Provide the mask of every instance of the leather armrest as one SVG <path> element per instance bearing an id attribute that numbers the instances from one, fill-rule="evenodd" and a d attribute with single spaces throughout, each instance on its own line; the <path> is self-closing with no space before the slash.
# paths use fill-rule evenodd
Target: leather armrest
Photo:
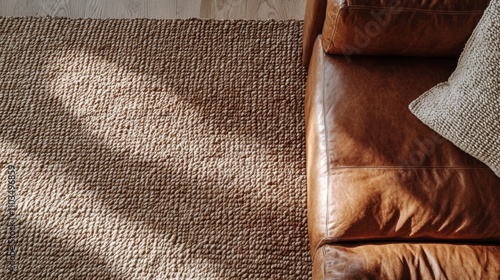
<path id="1" fill-rule="evenodd" d="M 308 66 L 311 55 L 315 41 L 319 34 L 321 34 L 325 17 L 327 2 L 327 0 L 308 0 L 306 4 L 306 10 L 304 19 L 303 34 L 303 54 L 302 61 L 304 66 Z"/>

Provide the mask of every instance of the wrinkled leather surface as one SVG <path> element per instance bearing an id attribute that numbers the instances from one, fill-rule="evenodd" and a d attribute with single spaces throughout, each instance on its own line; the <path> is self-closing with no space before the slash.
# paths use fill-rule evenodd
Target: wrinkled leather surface
<path id="1" fill-rule="evenodd" d="M 500 246 L 492 246 L 424 243 L 416 244 L 396 244 L 361 245 L 341 246 L 324 245 L 317 253 L 313 263 L 313 279 L 385 279 L 389 280 L 426 279 L 500 279 Z"/>
<path id="2" fill-rule="evenodd" d="M 324 55 L 319 37 L 316 43 L 309 69 L 306 93 L 306 132 L 308 197 L 308 224 L 312 255 L 323 244 L 337 241 L 380 239 L 388 240 L 403 239 L 419 240 L 424 239 L 500 241 L 500 178 L 483 164 L 440 137 L 410 113 L 408 104 L 418 96 L 438 83 L 446 80 L 455 68 L 456 59 L 357 56 L 347 60 L 342 56 Z"/>
<path id="3" fill-rule="evenodd" d="M 308 66 L 315 41 L 317 37 L 322 31 L 323 25 L 325 18 L 326 8 L 327 4 L 327 0 L 307 0 L 305 14 L 304 18 L 303 33 L 303 49 L 302 62 L 304 66 Z"/>
<path id="4" fill-rule="evenodd" d="M 351 55 L 356 54 L 383 55 L 434 56 L 458 56 L 490 1 L 488 0 L 374 0 L 328 0 L 325 23 L 323 29 L 323 42 L 326 53 Z"/>

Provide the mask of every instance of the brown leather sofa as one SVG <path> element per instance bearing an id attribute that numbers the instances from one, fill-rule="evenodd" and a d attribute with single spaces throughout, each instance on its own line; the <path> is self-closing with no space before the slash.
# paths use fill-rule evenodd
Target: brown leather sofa
<path id="1" fill-rule="evenodd" d="M 412 115 L 408 108 L 410 102 L 440 82 L 446 81 L 455 68 L 460 52 L 488 4 L 488 0 L 445 0 L 441 1 L 411 0 L 396 2 L 389 0 L 308 0 L 304 26 L 303 62 L 309 68 L 305 100 L 308 196 L 308 223 L 311 255 L 313 259 L 313 279 L 500 279 L 500 179 L 488 167 L 438 135 Z"/>

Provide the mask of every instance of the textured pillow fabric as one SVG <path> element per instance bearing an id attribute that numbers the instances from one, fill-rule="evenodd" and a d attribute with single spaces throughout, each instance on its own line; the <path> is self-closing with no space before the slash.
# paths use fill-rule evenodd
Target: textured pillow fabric
<path id="1" fill-rule="evenodd" d="M 496 174 L 500 177 L 500 0 L 492 0 L 468 41 L 461 55 L 456 69 L 447 82 L 439 84 L 412 102 L 409 107 L 413 114 L 427 125 L 465 151 L 488 165 Z"/>

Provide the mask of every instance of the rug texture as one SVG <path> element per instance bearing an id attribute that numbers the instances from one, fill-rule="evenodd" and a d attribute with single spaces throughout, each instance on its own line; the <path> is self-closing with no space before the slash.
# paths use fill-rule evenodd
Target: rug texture
<path id="1" fill-rule="evenodd" d="M 303 100 L 306 70 L 300 65 L 302 21 L 129 20 L 79 20 L 44 18 L 0 18 L 0 148 L 2 212 L 2 255 L 0 278 L 31 279 L 308 279 L 310 270 L 306 218 L 305 149 Z"/>

